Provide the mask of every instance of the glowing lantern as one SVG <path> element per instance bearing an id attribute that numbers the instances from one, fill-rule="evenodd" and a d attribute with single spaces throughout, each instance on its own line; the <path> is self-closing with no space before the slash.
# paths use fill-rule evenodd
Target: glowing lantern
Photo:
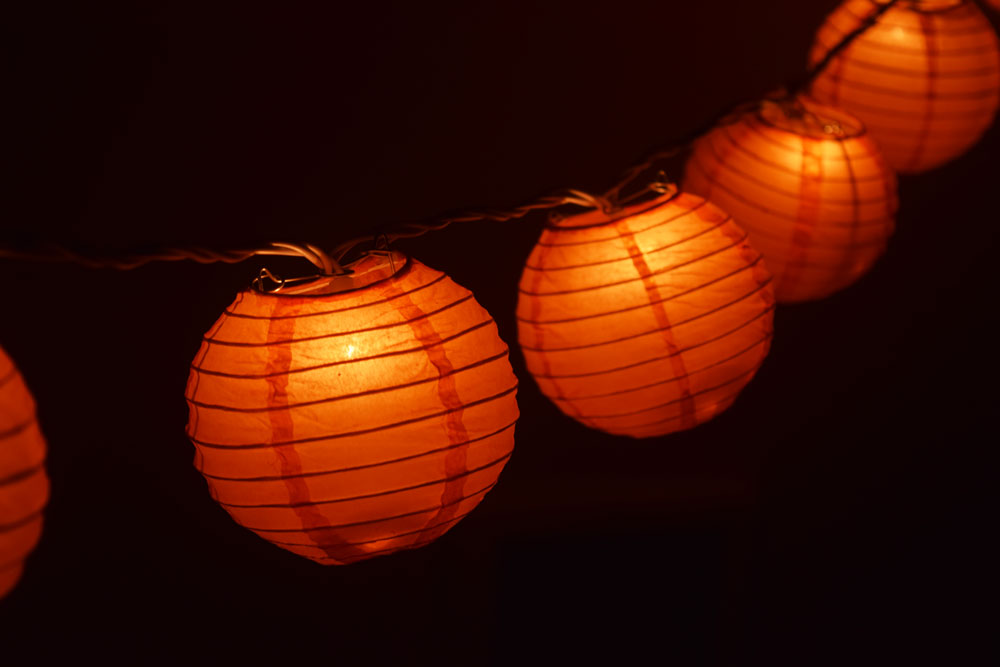
<path id="1" fill-rule="evenodd" d="M 988 5 L 993 9 L 999 11 L 1000 11 L 1000 0 L 987 0 Z"/>
<path id="2" fill-rule="evenodd" d="M 324 564 L 344 564 L 430 543 L 473 509 L 492 488 L 512 451 L 517 408 L 515 379 L 492 318 L 467 291 L 442 274 L 400 254 L 370 253 L 351 266 L 350 275 L 320 279 L 275 293 L 243 291 L 210 330 L 194 360 L 186 394 L 190 409 L 188 433 L 196 448 L 195 466 L 205 475 L 212 496 L 239 523 L 274 544 Z"/>
<path id="3" fill-rule="evenodd" d="M 1000 47 L 993 27 L 973 2 L 958 0 L 904 0 L 887 11 L 874 26 L 858 38 L 828 66 L 812 87 L 812 95 L 821 101 L 847 109 L 859 117 L 879 143 L 888 161 L 900 172 L 919 172 L 936 167 L 965 152 L 979 139 L 992 122 L 1000 100 Z M 831 14 L 819 31 L 809 59 L 818 62 L 844 35 L 858 27 L 876 6 L 873 0 L 847 0 Z"/>
<path id="4" fill-rule="evenodd" d="M 4 351 L 0 348 L 0 598 L 14 587 L 22 572 L 24 560 L 36 545 L 41 533 L 43 520 L 42 511 L 48 499 L 49 483 L 44 468 L 46 446 L 36 420 L 34 401 L 18 371 Z"/>
<path id="5" fill-rule="evenodd" d="M 884 250 L 894 228 L 894 217 L 898 204 L 895 177 L 875 144 L 855 118 L 838 110 L 805 100 L 790 104 L 763 103 L 758 110 L 736 115 L 696 142 L 685 171 L 684 188 L 708 198 L 734 216 L 738 224 L 748 231 L 752 245 L 763 255 L 775 279 L 774 291 L 779 302 L 796 302 L 822 298 L 850 285 L 869 269 Z"/>
<path id="6" fill-rule="evenodd" d="M 687 429 L 706 421 L 729 407 L 763 362 L 772 336 L 773 299 L 769 275 L 759 255 L 748 245 L 745 233 L 722 211 L 697 196 L 674 193 L 612 213 L 594 211 L 551 222 L 530 254 L 521 279 L 517 313 L 520 344 L 528 367 L 542 391 L 567 415 L 590 427 L 622 436 L 650 437 Z"/>

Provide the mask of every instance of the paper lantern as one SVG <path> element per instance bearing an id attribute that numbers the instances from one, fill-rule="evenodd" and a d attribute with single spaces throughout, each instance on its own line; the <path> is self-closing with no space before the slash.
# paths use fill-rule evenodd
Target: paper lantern
<path id="1" fill-rule="evenodd" d="M 895 176 L 858 120 L 841 111 L 806 100 L 793 104 L 763 103 L 759 109 L 732 117 L 696 142 L 685 170 L 684 188 L 708 198 L 728 212 L 750 235 L 751 244 L 762 254 L 775 279 L 774 291 L 779 302 L 797 302 L 823 298 L 851 284 L 870 268 L 884 250 L 893 230 L 898 200 Z"/>
<path id="2" fill-rule="evenodd" d="M 561 411 L 585 425 L 609 433 L 639 438 L 656 436 L 687 429 L 708 420 L 729 407 L 760 366 L 769 350 L 774 302 L 768 271 L 744 234 L 724 212 L 697 196 L 675 193 L 612 213 L 593 211 L 550 223 L 533 249 L 522 274 L 517 312 L 519 339 L 527 366 L 541 390 Z"/>
<path id="3" fill-rule="evenodd" d="M 34 401 L 19 372 L 4 351 L 0 348 L 0 597 L 6 595 L 14 586 L 21 576 L 25 559 L 34 548 L 41 534 L 43 519 L 42 513 L 49 495 L 49 483 L 44 467 L 46 447 L 36 419 Z"/>
<path id="4" fill-rule="evenodd" d="M 997 11 L 1000 11 L 1000 0 L 986 0 L 988 5 L 993 9 Z"/>
<path id="5" fill-rule="evenodd" d="M 188 433 L 196 448 L 195 464 L 207 480 L 211 495 L 237 522 L 272 543 L 323 564 L 344 564 L 430 543 L 471 511 L 494 485 L 512 450 L 517 409 L 515 379 L 494 322 L 469 292 L 443 274 L 398 253 L 367 255 L 353 265 L 351 275 L 320 279 L 275 293 L 244 290 L 211 328 L 193 362 L 186 393 L 190 411 Z"/>
<path id="6" fill-rule="evenodd" d="M 812 87 L 812 94 L 821 101 L 850 110 L 866 124 L 896 171 L 918 172 L 937 167 L 962 154 L 976 143 L 993 121 L 1000 99 L 1000 50 L 994 28 L 974 3 L 961 0 L 904 0 L 887 11 L 874 26 L 858 38 L 828 66 Z M 819 31 L 809 59 L 815 64 L 844 36 L 859 26 L 877 6 L 872 0 L 847 0 L 829 16 Z"/>

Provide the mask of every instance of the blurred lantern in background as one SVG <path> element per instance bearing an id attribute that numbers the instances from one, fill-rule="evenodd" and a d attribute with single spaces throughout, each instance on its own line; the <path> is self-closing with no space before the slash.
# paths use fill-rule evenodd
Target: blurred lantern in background
<path id="1" fill-rule="evenodd" d="M 324 564 L 343 564 L 426 544 L 440 536 L 476 506 L 493 486 L 512 451 L 517 408 L 516 380 L 492 318 L 467 291 L 442 274 L 398 253 L 370 253 L 354 264 L 350 275 L 319 279 L 274 293 L 243 291 L 210 330 L 194 360 L 186 393 L 190 409 L 188 432 L 196 448 L 195 464 L 206 478 L 212 496 L 241 524 L 274 544 Z"/>
<path id="2" fill-rule="evenodd" d="M 769 275 L 759 255 L 747 243 L 746 235 L 726 214 L 698 196 L 673 193 L 611 213 L 597 210 L 551 222 L 530 254 L 521 278 L 517 313 L 520 344 L 528 367 L 542 391 L 564 413 L 587 426 L 610 433 L 639 438 L 657 436 L 694 427 L 729 407 L 766 358 L 772 334 L 773 301 Z"/>
<path id="3" fill-rule="evenodd" d="M 48 499 L 49 483 L 44 468 L 46 446 L 36 419 L 34 401 L 20 374 L 4 351 L 0 348 L 0 598 L 8 593 L 21 576 L 25 559 L 38 542 L 42 528 L 42 511 Z"/>
<path id="4" fill-rule="evenodd" d="M 989 6 L 993 9 L 997 11 L 1000 11 L 1000 0 L 986 0 Z"/>
<path id="5" fill-rule="evenodd" d="M 992 123 L 1000 101 L 1000 50 L 994 28 L 975 4 L 965 0 L 902 0 L 835 58 L 813 84 L 811 93 L 820 101 L 847 109 L 859 117 L 875 137 L 890 164 L 900 172 L 921 172 L 944 164 L 973 146 Z M 857 28 L 878 5 L 872 0 L 847 0 L 826 19 L 818 34 L 809 59 L 815 64 L 848 33 Z"/>
<path id="6" fill-rule="evenodd" d="M 853 283 L 868 270 L 884 250 L 894 228 L 894 217 L 898 203 L 895 176 L 859 120 L 841 111 L 804 99 L 781 102 L 763 102 L 758 109 L 734 115 L 695 143 L 685 171 L 684 188 L 707 198 L 731 214 L 749 234 L 752 246 L 763 255 L 775 279 L 774 288 L 778 302 L 798 302 L 823 298 Z"/>

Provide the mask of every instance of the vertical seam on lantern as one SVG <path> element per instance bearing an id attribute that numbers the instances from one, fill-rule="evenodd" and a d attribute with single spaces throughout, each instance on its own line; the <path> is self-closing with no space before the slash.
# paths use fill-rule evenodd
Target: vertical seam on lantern
<path id="1" fill-rule="evenodd" d="M 906 169 L 916 169 L 925 153 L 934 118 L 934 102 L 936 94 L 937 74 L 936 66 L 937 48 L 935 37 L 935 32 L 934 16 L 920 13 L 918 17 L 921 32 L 925 45 L 927 76 L 927 87 L 925 93 L 925 111 L 922 126 L 911 158 Z"/>
<path id="2" fill-rule="evenodd" d="M 837 141 L 844 156 L 846 168 L 850 177 L 850 183 L 853 196 L 852 207 L 853 219 L 850 230 L 849 244 L 852 248 L 845 251 L 841 262 L 835 275 L 842 281 L 848 277 L 852 267 L 852 261 L 857 250 L 853 249 L 856 240 L 860 219 L 860 196 L 857 184 L 855 180 L 855 172 L 844 141 Z"/>
<path id="3" fill-rule="evenodd" d="M 453 365 L 448 357 L 440 335 L 423 309 L 415 303 L 411 297 L 401 291 L 395 283 L 389 283 L 386 288 L 390 293 L 401 292 L 393 296 L 399 299 L 401 313 L 415 336 L 424 347 L 428 359 L 438 373 L 437 392 L 442 405 L 447 411 L 445 415 L 445 425 L 450 445 L 457 445 L 470 439 L 463 421 L 464 405 L 458 394 Z M 423 528 L 411 542 L 416 543 L 424 539 L 434 540 L 446 531 L 447 527 L 436 525 L 453 517 L 457 513 L 461 503 L 455 501 L 462 497 L 468 478 L 468 445 L 449 450 L 444 459 L 445 475 L 450 481 L 444 482 L 437 510 L 425 523 Z"/>
<path id="4" fill-rule="evenodd" d="M 798 212 L 789 237 L 789 247 L 785 273 L 779 281 L 775 291 L 788 295 L 800 282 L 802 273 L 806 264 L 807 251 L 812 242 L 811 230 L 816 224 L 821 203 L 823 172 L 823 160 L 811 151 L 812 140 L 800 135 L 801 150 L 800 191 Z M 815 160 L 818 173 L 814 178 L 808 174 L 806 164 L 809 159 Z"/>
<path id="5" fill-rule="evenodd" d="M 588 426 L 596 428 L 583 414 L 572 398 L 566 397 L 557 380 L 553 378 L 551 366 L 547 353 L 543 350 L 537 355 L 542 367 L 542 376 L 546 377 L 551 387 L 553 400 L 562 402 L 556 405 L 575 419 Z M 545 326 L 541 321 L 541 298 L 537 296 L 530 296 L 530 318 L 535 337 L 535 345 L 539 348 L 544 348 L 545 332 Z M 546 256 L 550 253 L 551 246 L 538 244 L 539 252 L 537 259 L 538 270 L 533 272 L 533 278 L 530 282 L 529 291 L 537 293 L 541 285 L 542 279 L 547 270 L 544 265 Z M 537 383 L 539 377 L 533 374 Z"/>
<path id="6" fill-rule="evenodd" d="M 695 400 L 691 391 L 691 381 L 681 352 L 674 337 L 669 315 L 664 304 L 660 299 L 659 288 L 632 232 L 628 227 L 629 219 L 626 218 L 615 223 L 615 228 L 629 252 L 635 268 L 642 279 L 649 305 L 661 330 L 661 334 L 670 356 L 670 363 L 678 384 L 681 397 L 679 402 L 681 413 L 680 418 L 682 431 L 691 428 L 697 424 L 695 416 Z"/>
<path id="7" fill-rule="evenodd" d="M 315 506 L 301 504 L 311 501 L 308 484 L 302 476 L 302 466 L 301 459 L 295 447 L 271 448 L 281 468 L 282 480 L 289 495 L 290 509 L 298 518 L 305 534 L 332 560 L 338 560 L 342 557 L 362 556 L 365 552 L 349 545 L 332 530 L 320 540 L 314 536 L 314 529 L 331 526 L 328 518 Z M 288 405 L 287 389 L 289 381 L 288 374 L 292 360 L 292 343 L 269 345 L 266 349 L 266 368 L 269 375 L 266 379 L 269 392 L 269 402 L 273 405 Z M 272 410 L 268 415 L 271 427 L 271 442 L 294 440 L 294 424 L 288 410 Z M 280 340 L 293 337 L 296 318 L 272 319 L 268 323 L 268 341 Z M 297 308 L 294 303 L 286 304 L 283 300 L 274 299 L 271 315 L 283 314 L 284 310 Z"/>

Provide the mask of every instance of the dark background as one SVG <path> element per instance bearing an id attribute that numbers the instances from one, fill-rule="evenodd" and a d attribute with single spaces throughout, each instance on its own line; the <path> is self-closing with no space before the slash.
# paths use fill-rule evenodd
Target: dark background
<path id="1" fill-rule="evenodd" d="M 128 272 L 0 261 L 0 339 L 35 393 L 47 439 L 52 490 L 44 534 L 19 586 L 0 605 L 0 661 L 4 666 L 98 659 L 104 664 L 678 664 L 978 664 L 995 621 L 994 552 L 988 548 L 996 517 L 985 518 L 996 470 L 985 457 L 995 446 L 998 132 L 995 127 L 972 152 L 941 170 L 902 180 L 898 231 L 882 261 L 855 286 L 824 302 L 779 308 L 772 355 L 732 410 L 690 432 L 642 442 L 607 436 L 567 420 L 538 393 L 514 344 L 510 359 L 521 381 L 516 454 L 478 510 L 428 548 L 329 569 L 278 549 L 238 526 L 210 499 L 184 434 L 186 369 L 203 333 L 262 266 L 294 274 L 303 264 L 269 259 L 234 265 L 159 264 Z M 509 206 L 562 186 L 601 191 L 644 151 L 681 136 L 726 105 L 764 92 L 800 73 L 814 31 L 835 1 L 815 2 L 385 2 L 366 4 L 31 3 L 5 9 L 7 177 L 1 235 L 5 244 L 58 243 L 104 254 L 168 244 L 231 248 L 289 239 L 331 247 L 347 236 L 468 206 Z M 397 246 L 471 289 L 513 345 L 517 279 L 544 218 L 536 215 L 518 223 L 459 225 Z"/>

